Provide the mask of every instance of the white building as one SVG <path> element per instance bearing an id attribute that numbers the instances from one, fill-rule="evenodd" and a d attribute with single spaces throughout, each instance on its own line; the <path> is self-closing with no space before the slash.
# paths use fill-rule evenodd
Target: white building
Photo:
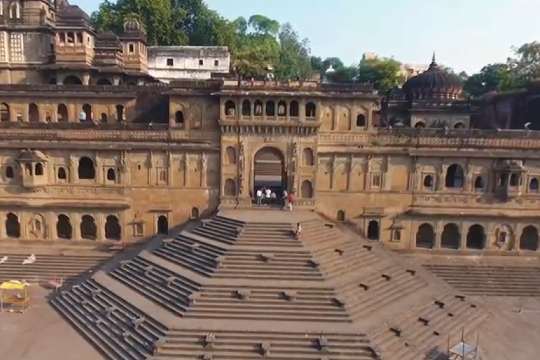
<path id="1" fill-rule="evenodd" d="M 148 62 L 149 74 L 160 81 L 168 83 L 174 80 L 185 79 L 210 79 L 213 73 L 218 73 L 225 74 L 229 73 L 230 65 L 230 54 L 227 47 L 201 46 L 154 46 L 148 48 Z"/>

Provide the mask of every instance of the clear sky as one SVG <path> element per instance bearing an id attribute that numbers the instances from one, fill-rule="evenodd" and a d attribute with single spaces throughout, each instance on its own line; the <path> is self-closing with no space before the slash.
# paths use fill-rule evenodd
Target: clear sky
<path id="1" fill-rule="evenodd" d="M 209 6 L 227 18 L 233 19 L 239 16 L 249 17 L 254 14 L 262 14 L 282 22 L 290 22 L 302 37 L 309 38 L 313 55 L 325 57 L 336 56 L 342 58 L 346 64 L 358 63 L 364 52 L 374 52 L 382 56 L 393 57 L 402 62 L 418 64 L 430 62 L 432 52 L 436 51 L 438 62 L 451 67 L 458 71 L 476 72 L 485 64 L 505 61 L 512 53 L 512 47 L 540 39 L 540 0 L 354 0 L 205 0 Z M 78 4 L 90 13 L 98 7 L 100 0 L 71 0 L 71 4 Z"/>

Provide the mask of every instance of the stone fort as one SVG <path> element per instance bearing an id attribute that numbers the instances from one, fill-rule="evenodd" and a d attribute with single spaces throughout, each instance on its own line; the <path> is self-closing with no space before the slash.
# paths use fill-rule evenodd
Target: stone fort
<path id="1" fill-rule="evenodd" d="M 158 83 L 148 73 L 145 29 L 135 20 L 127 21 L 121 34 L 95 32 L 86 13 L 64 0 L 0 1 L 0 138 L 0 240 L 10 242 L 38 241 L 47 244 L 103 244 L 141 241 L 191 219 L 212 213 L 219 208 L 250 208 L 256 189 L 265 185 L 295 193 L 298 208 L 314 210 L 333 220 L 351 223 L 361 235 L 397 250 L 517 254 L 538 251 L 538 202 L 540 195 L 540 136 L 522 126 L 538 106 L 534 88 L 520 95 L 516 106 L 502 106 L 511 100 L 497 98 L 478 105 L 464 98 L 460 81 L 433 62 L 427 71 L 413 78 L 384 99 L 367 85 L 293 81 L 283 82 L 220 79 Z M 514 114 L 506 110 L 518 107 L 526 110 Z"/>

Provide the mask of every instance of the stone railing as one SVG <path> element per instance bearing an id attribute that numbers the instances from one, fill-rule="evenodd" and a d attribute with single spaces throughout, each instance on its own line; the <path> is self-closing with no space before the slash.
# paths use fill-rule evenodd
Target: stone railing
<path id="1" fill-rule="evenodd" d="M 407 147 L 420 148 L 424 147 L 441 148 L 487 148 L 510 149 L 540 149 L 540 131 L 516 130 L 482 130 L 478 129 L 462 130 L 428 129 L 378 129 L 374 131 L 353 133 L 351 132 L 321 133 L 319 144 L 324 145 L 342 144 L 369 147 L 383 146 L 392 147 Z"/>
<path id="2" fill-rule="evenodd" d="M 154 129 L 131 129 L 113 130 L 94 127 L 95 128 L 65 129 L 52 129 L 48 128 L 40 129 L 36 128 L 28 129 L 18 129 L 8 128 L 0 130 L 0 141 L 57 141 L 104 142 L 108 141 L 113 142 L 153 142 L 180 143 L 184 142 L 197 143 L 208 143 L 216 136 L 217 132 L 192 132 L 188 133 L 180 130 Z"/>

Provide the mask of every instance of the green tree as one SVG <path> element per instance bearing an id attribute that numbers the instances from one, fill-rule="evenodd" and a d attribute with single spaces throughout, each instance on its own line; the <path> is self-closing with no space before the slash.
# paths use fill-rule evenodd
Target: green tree
<path id="1" fill-rule="evenodd" d="M 375 58 L 369 59 L 363 58 L 361 61 L 359 66 L 358 77 L 359 82 L 371 83 L 378 90 L 383 93 L 385 93 L 391 89 L 402 84 L 405 79 L 400 73 L 400 63 L 394 59 L 382 58 Z"/>
<path id="2" fill-rule="evenodd" d="M 262 15 L 254 15 L 250 17 L 248 24 L 252 28 L 254 33 L 258 35 L 267 35 L 276 36 L 280 30 L 280 26 L 279 22 Z"/>
<path id="3" fill-rule="evenodd" d="M 300 40 L 298 35 L 289 23 L 283 25 L 279 34 L 280 50 L 279 61 L 275 69 L 275 74 L 278 79 L 293 79 L 295 78 L 306 79 L 312 76 L 312 72 L 309 43 L 307 39 Z"/>
<path id="4" fill-rule="evenodd" d="M 510 67 L 506 64 L 496 63 L 498 64 L 489 64 L 482 68 L 480 72 L 472 75 L 464 83 L 464 90 L 469 96 L 477 97 L 482 95 L 491 91 L 502 90 L 509 84 L 510 78 Z"/>
<path id="5" fill-rule="evenodd" d="M 508 88 L 513 88 L 525 86 L 533 80 L 540 78 L 540 43 L 535 41 L 536 42 L 527 43 L 514 50 L 516 58 L 510 58 L 507 63 L 510 68 L 510 78 L 508 82 L 505 86 Z"/>

